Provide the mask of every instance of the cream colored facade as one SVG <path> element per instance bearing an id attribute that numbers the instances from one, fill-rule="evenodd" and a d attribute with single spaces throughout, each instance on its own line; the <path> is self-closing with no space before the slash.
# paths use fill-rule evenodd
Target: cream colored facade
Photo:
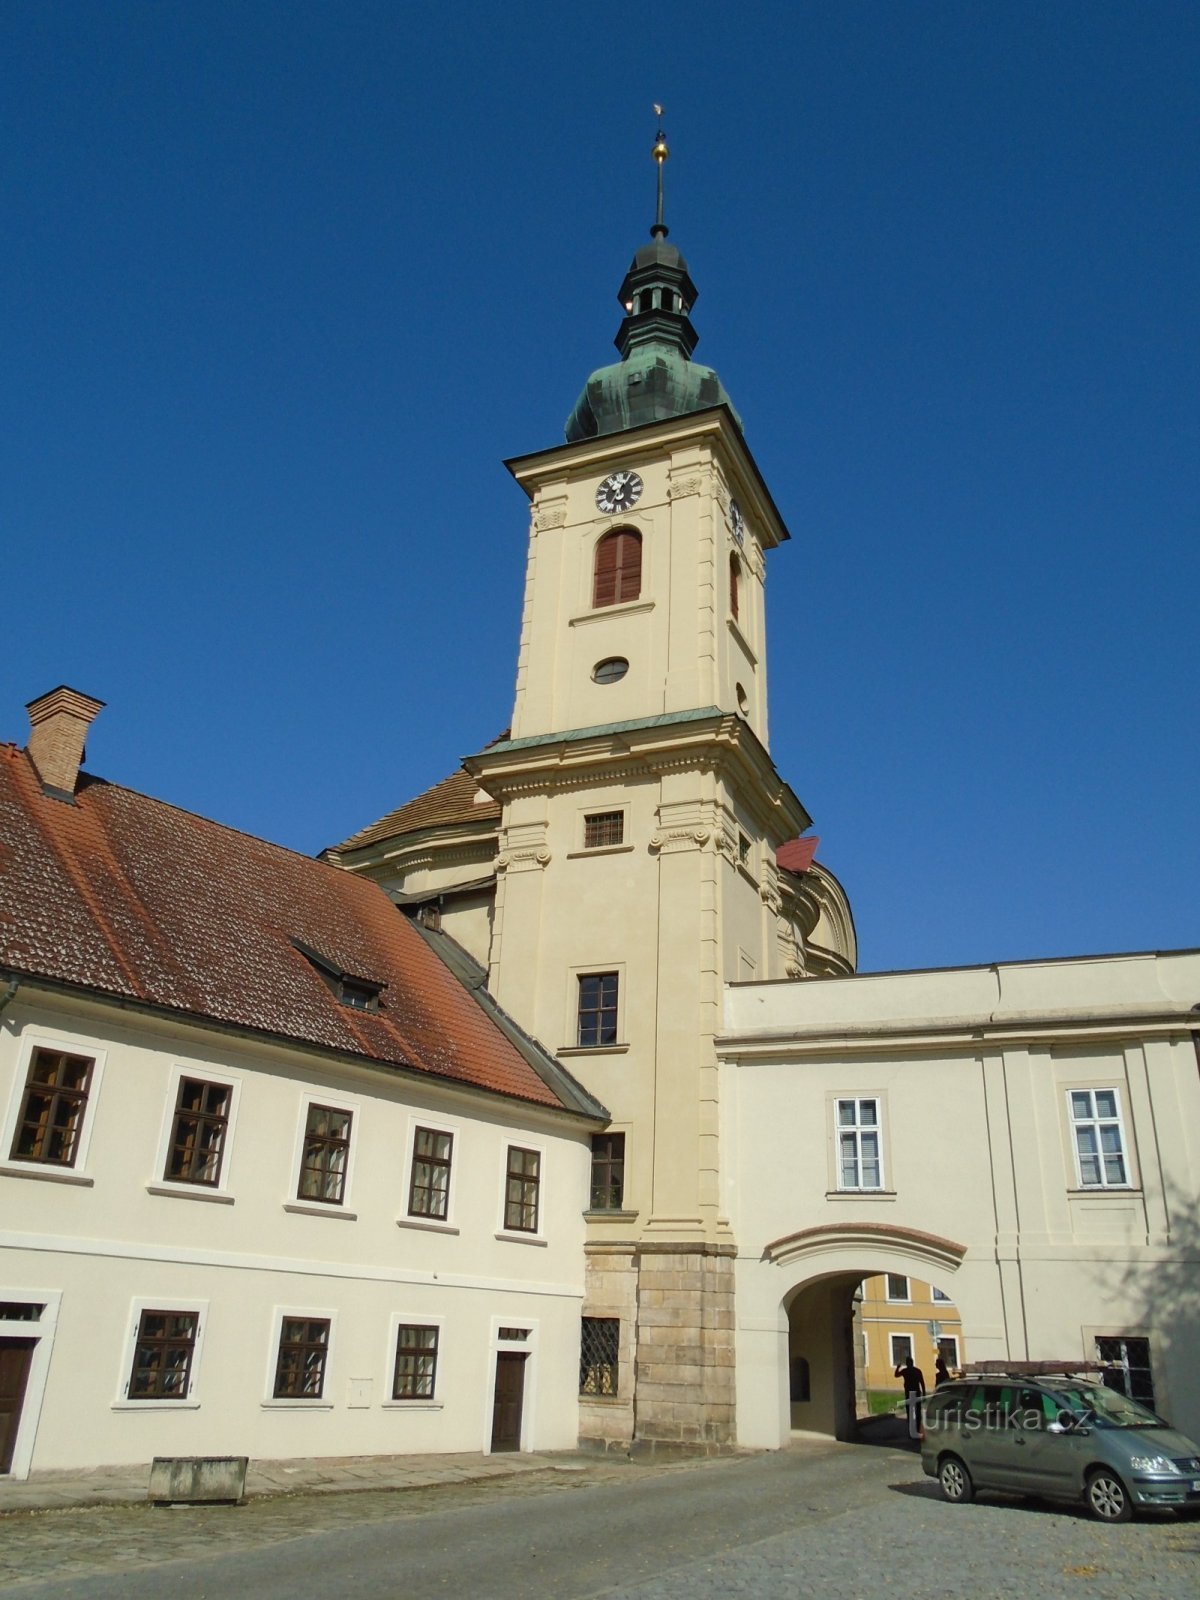
<path id="1" fill-rule="evenodd" d="M 854 1352 L 850 1343 L 852 1297 L 864 1276 L 890 1271 L 937 1284 L 953 1297 L 972 1358 L 1095 1359 L 1099 1341 L 1140 1341 L 1149 1352 L 1155 1403 L 1187 1433 L 1200 1429 L 1197 1324 L 1200 1247 L 1200 1088 L 1196 1042 L 1200 952 L 1177 952 L 732 987 L 727 991 L 721 1095 L 728 1214 L 738 1240 L 738 1435 L 744 1444 L 779 1446 L 793 1429 L 844 1432 L 852 1410 Z M 842 1100 L 876 1105 L 883 1146 L 878 1186 L 843 1182 L 838 1104 Z M 810 1363 L 811 1401 L 791 1403 L 785 1373 L 796 1354 Z M 1102 1122 L 1111 1152 L 1099 1168 L 1082 1153 Z"/>
<path id="2" fill-rule="evenodd" d="M 490 1449 L 497 1361 L 505 1353 L 524 1358 L 520 1447 L 533 1450 L 574 1446 L 578 1430 L 577 1387 L 589 1144 L 579 1121 L 419 1075 L 389 1072 L 49 992 L 24 982 L 0 1019 L 0 1149 L 8 1158 L 32 1049 L 68 1050 L 95 1062 L 77 1162 L 69 1170 L 9 1159 L 0 1160 L 0 1337 L 34 1346 L 12 1463 L 14 1476 L 45 1468 L 148 1462 L 153 1456 L 246 1454 L 261 1458 Z M 211 1189 L 164 1180 L 166 1150 L 180 1075 L 234 1088 L 220 1182 Z M 142 1310 L 183 1311 L 199 1319 L 186 1399 L 131 1400 L 127 1389 Z M 346 1192 L 339 1205 L 299 1200 L 297 1182 L 307 1106 L 313 1102 L 353 1113 Z M 273 1391 L 283 1316 L 330 1322 L 320 1397 L 276 1400 Z M 407 1212 L 415 1128 L 453 1133 L 449 1212 L 443 1223 Z M 399 1327 L 436 1328 L 437 1358 L 431 1398 L 395 1399 L 392 1391 Z M 537 1231 L 519 1234 L 504 1228 L 505 1168 L 510 1145 L 541 1153 Z"/>

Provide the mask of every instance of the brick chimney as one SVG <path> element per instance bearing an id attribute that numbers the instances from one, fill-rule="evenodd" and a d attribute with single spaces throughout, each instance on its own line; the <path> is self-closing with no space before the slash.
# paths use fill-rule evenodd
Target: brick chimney
<path id="1" fill-rule="evenodd" d="M 73 800 L 88 728 L 105 703 L 62 685 L 27 704 L 31 727 L 27 751 L 41 779 L 44 792 L 60 799 Z"/>

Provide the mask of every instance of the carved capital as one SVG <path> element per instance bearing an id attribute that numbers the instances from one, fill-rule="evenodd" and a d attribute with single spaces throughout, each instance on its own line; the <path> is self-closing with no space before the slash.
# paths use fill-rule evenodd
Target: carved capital
<path id="1" fill-rule="evenodd" d="M 668 489 L 668 497 L 671 501 L 699 494 L 703 489 L 703 479 L 698 475 L 690 475 L 670 482 Z"/>
<path id="2" fill-rule="evenodd" d="M 535 531 L 539 532 L 564 526 L 567 519 L 567 508 L 563 505 L 555 505 L 536 510 L 533 514 L 533 524 Z"/>

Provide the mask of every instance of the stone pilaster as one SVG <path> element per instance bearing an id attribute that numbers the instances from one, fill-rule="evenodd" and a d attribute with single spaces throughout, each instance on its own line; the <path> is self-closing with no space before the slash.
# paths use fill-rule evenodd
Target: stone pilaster
<path id="1" fill-rule="evenodd" d="M 634 1450 L 656 1453 L 667 1450 L 715 1452 L 735 1446 L 734 1324 L 734 1245 L 712 1243 L 640 1243 L 637 1254 L 637 1341 Z"/>

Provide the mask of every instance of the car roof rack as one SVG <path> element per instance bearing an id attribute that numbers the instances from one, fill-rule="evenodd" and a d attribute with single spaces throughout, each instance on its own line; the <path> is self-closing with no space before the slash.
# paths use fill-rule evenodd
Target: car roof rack
<path id="1" fill-rule="evenodd" d="M 1085 1359 L 1077 1360 L 1008 1360 L 994 1359 L 965 1364 L 962 1370 L 962 1377 L 998 1378 L 1007 1376 L 1029 1378 L 1050 1377 L 1068 1378 L 1103 1374 L 1112 1369 L 1110 1364 Z"/>

